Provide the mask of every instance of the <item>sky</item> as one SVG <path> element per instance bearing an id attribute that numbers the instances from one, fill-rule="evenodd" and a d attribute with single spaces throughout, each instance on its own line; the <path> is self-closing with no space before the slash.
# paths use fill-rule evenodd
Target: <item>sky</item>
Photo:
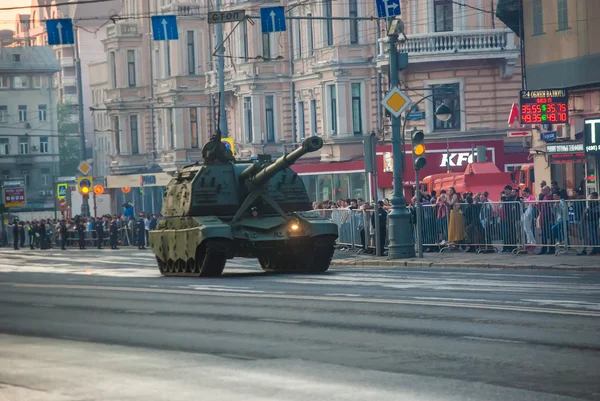
<path id="1" fill-rule="evenodd" d="M 14 30 L 15 26 L 14 22 L 17 14 L 29 13 L 29 8 L 25 9 L 5 11 L 0 11 L 0 29 L 9 29 Z M 0 0 L 0 8 L 10 7 L 27 6 L 27 7 L 31 5 L 31 0 Z"/>

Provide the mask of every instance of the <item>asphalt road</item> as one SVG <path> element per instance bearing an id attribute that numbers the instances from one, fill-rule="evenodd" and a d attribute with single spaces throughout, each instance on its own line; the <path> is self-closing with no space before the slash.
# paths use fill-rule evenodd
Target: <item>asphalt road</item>
<path id="1" fill-rule="evenodd" d="M 324 275 L 265 275 L 252 260 L 229 263 L 220 279 L 160 278 L 149 251 L 123 250 L 115 251 L 0 251 L 0 356 L 0 399 L 53 401 L 74 400 L 180 400 L 202 392 L 202 400 L 302 400 L 306 399 L 351 400 L 560 400 L 577 399 L 600 400 L 600 277 L 599 273 L 462 269 L 374 268 L 337 268 Z"/>

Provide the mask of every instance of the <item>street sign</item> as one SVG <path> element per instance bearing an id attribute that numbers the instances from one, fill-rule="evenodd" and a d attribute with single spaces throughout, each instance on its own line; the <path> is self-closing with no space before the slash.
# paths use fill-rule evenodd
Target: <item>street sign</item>
<path id="1" fill-rule="evenodd" d="M 554 142 L 557 138 L 557 132 L 555 131 L 551 131 L 553 132 L 547 132 L 543 133 L 542 132 L 540 136 L 542 141 L 547 142 Z"/>
<path id="2" fill-rule="evenodd" d="M 67 202 L 66 204 L 66 199 L 60 199 L 59 204 L 60 210 L 66 210 Z"/>
<path id="3" fill-rule="evenodd" d="M 378 18 L 387 18 L 401 15 L 400 0 L 376 0 L 376 4 L 378 16 Z"/>
<path id="4" fill-rule="evenodd" d="M 99 185 L 95 185 L 93 189 L 94 193 L 94 194 L 98 195 L 102 195 L 104 192 L 104 187 L 102 185 L 98 184 Z"/>
<path id="5" fill-rule="evenodd" d="M 245 20 L 245 10 L 238 10 L 236 11 L 212 12 L 208 12 L 208 23 L 211 24 L 223 23 L 241 21 Z"/>
<path id="6" fill-rule="evenodd" d="M 271 7 L 261 8 L 260 11 L 261 22 L 262 32 L 265 33 L 277 32 L 286 31 L 285 9 L 282 5 L 277 7 Z"/>
<path id="7" fill-rule="evenodd" d="M 77 185 L 78 189 L 81 194 L 85 195 L 89 194 L 90 191 L 92 186 L 93 180 L 94 179 L 90 176 L 81 176 L 77 178 Z"/>
<path id="8" fill-rule="evenodd" d="M 46 20 L 46 27 L 48 39 L 48 45 L 67 45 L 74 44 L 74 34 L 73 30 L 72 19 L 68 18 L 62 19 L 54 19 Z"/>
<path id="9" fill-rule="evenodd" d="M 385 97 L 382 102 L 382 104 L 394 117 L 398 118 L 401 114 L 412 102 L 410 98 L 395 86 Z"/>
<path id="10" fill-rule="evenodd" d="M 92 166 L 86 162 L 84 161 L 83 161 L 79 164 L 78 169 L 83 175 L 87 175 L 92 168 Z"/>
<path id="11" fill-rule="evenodd" d="M 178 36 L 177 19 L 175 15 L 161 15 L 157 16 L 151 16 L 152 24 L 152 28 L 153 38 L 155 41 L 170 40 L 178 40 Z"/>
<path id="12" fill-rule="evenodd" d="M 56 191 L 58 200 L 59 199 L 65 199 L 67 194 L 68 186 L 68 184 L 66 183 L 60 183 L 58 184 L 57 185 L 57 189 Z"/>
<path id="13" fill-rule="evenodd" d="M 14 207 L 21 207 L 26 206 L 26 202 L 25 189 L 24 187 L 4 187 L 3 189 L 4 201 L 4 205 L 9 208 Z"/>
<path id="14" fill-rule="evenodd" d="M 425 118 L 425 112 L 423 111 L 415 111 L 408 113 L 408 114 L 406 118 L 408 120 L 421 120 Z"/>
<path id="15" fill-rule="evenodd" d="M 234 140 L 231 138 L 222 138 L 221 141 L 225 146 L 225 148 L 231 151 L 232 155 L 234 154 Z"/>

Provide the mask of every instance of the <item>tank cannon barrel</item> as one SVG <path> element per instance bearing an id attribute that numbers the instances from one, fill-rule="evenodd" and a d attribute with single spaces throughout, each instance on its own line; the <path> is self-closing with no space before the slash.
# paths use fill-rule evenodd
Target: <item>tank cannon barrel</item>
<path id="1" fill-rule="evenodd" d="M 301 157 L 308 153 L 317 151 L 323 147 L 323 141 L 320 137 L 314 136 L 304 140 L 299 148 L 278 158 L 275 162 L 260 170 L 255 174 L 251 174 L 257 169 L 253 165 L 240 174 L 248 187 L 253 188 L 263 185 L 280 171 L 286 169 L 292 165 Z"/>

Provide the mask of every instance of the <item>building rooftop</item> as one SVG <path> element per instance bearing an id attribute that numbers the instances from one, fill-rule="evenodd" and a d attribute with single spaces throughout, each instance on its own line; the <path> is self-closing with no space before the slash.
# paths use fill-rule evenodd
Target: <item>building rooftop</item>
<path id="1" fill-rule="evenodd" d="M 0 73 L 5 72 L 13 72 L 17 71 L 28 72 L 57 72 L 62 69 L 51 48 L 47 46 L 33 46 L 31 47 L 0 47 Z"/>

